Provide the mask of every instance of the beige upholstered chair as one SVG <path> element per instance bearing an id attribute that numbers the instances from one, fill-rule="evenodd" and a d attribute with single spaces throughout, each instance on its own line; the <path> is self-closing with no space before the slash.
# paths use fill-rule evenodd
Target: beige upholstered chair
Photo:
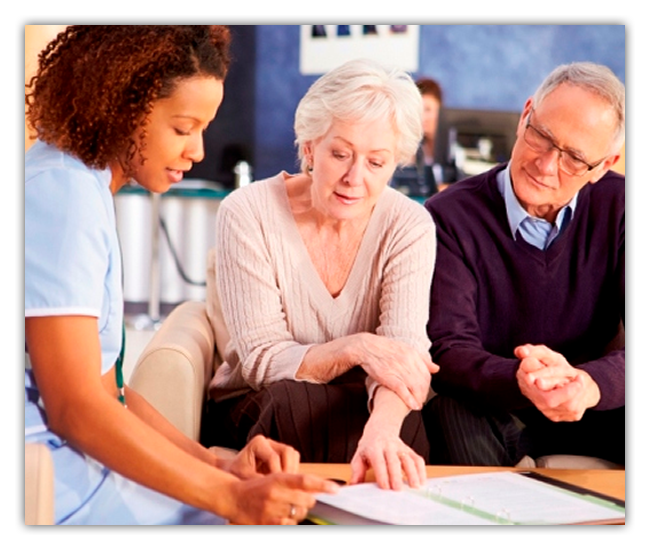
<path id="1" fill-rule="evenodd" d="M 207 386 L 212 376 L 215 363 L 220 364 L 220 355 L 216 347 L 214 334 L 207 316 L 206 303 L 189 301 L 178 305 L 165 320 L 143 351 L 135 366 L 128 385 L 145 397 L 158 411 L 187 436 L 198 441 L 199 437 L 203 405 L 207 396 Z"/>
<path id="2" fill-rule="evenodd" d="M 178 305 L 165 320 L 141 354 L 129 381 L 129 385 L 144 396 L 151 404 L 187 436 L 195 440 L 199 439 L 201 418 L 204 402 L 207 397 L 207 387 L 216 368 L 221 364 L 229 337 L 215 289 L 216 280 L 215 263 L 215 249 L 210 249 L 207 260 L 207 303 L 191 301 Z"/>
<path id="3" fill-rule="evenodd" d="M 25 447 L 25 525 L 52 525 L 54 521 L 54 474 L 51 454 L 45 445 L 34 443 L 27 443 Z"/>

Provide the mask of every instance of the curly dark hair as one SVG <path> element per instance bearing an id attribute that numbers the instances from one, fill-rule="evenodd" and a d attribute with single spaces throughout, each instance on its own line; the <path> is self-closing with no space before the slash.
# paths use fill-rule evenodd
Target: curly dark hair
<path id="1" fill-rule="evenodd" d="M 77 157 L 89 167 L 103 169 L 118 160 L 128 174 L 136 153 L 140 153 L 133 138 L 139 127 L 143 144 L 146 136 L 143 127 L 155 101 L 170 96 L 181 79 L 197 76 L 212 76 L 219 80 L 225 80 L 230 62 L 229 46 L 232 37 L 227 26 L 167 25 L 74 25 L 66 28 L 40 53 L 37 72 L 26 87 L 26 117 L 37 137 Z"/>

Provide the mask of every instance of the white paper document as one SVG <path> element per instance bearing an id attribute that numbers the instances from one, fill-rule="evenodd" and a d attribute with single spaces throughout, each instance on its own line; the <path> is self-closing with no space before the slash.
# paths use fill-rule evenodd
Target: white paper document
<path id="1" fill-rule="evenodd" d="M 382 490 L 374 482 L 344 487 L 336 494 L 318 494 L 317 504 L 310 515 L 316 522 L 339 524 L 445 525 L 492 525 L 507 524 L 548 525 L 583 523 L 594 523 L 625 520 L 625 505 L 587 492 L 577 492 L 513 472 L 497 472 L 430 478 L 423 488 L 417 490 L 406 488 L 401 491 Z"/>

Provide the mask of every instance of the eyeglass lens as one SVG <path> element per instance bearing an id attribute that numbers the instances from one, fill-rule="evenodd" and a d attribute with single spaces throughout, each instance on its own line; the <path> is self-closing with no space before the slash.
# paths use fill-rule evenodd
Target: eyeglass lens
<path id="1" fill-rule="evenodd" d="M 576 158 L 569 153 L 563 150 L 554 144 L 551 139 L 544 135 L 538 130 L 531 125 L 529 121 L 525 128 L 524 137 L 529 146 L 538 152 L 546 153 L 553 149 L 557 149 L 559 154 L 558 157 L 559 166 L 565 172 L 571 175 L 582 175 L 590 169 L 589 165 L 585 162 Z"/>

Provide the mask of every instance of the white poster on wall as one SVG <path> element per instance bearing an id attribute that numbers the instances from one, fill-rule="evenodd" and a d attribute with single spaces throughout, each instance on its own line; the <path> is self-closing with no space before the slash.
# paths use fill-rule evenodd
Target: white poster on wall
<path id="1" fill-rule="evenodd" d="M 322 74 L 352 59 L 359 58 L 368 58 L 381 63 L 386 66 L 394 66 L 410 72 L 418 71 L 419 37 L 419 25 L 301 25 L 300 54 L 300 73 L 307 75 L 317 75 Z"/>

